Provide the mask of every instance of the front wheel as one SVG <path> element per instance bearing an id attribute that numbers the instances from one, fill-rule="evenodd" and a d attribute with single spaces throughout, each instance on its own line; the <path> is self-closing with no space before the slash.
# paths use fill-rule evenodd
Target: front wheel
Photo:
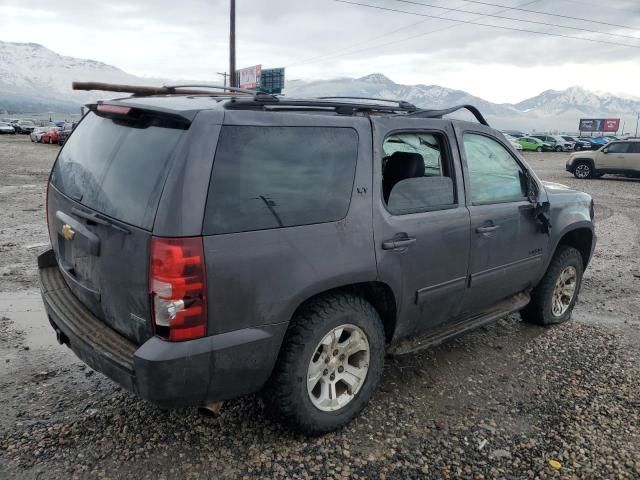
<path id="1" fill-rule="evenodd" d="M 592 167 L 590 163 L 585 161 L 580 161 L 575 165 L 573 173 L 575 177 L 579 179 L 587 179 L 592 177 L 594 173 Z"/>
<path id="2" fill-rule="evenodd" d="M 583 258 L 579 251 L 572 247 L 561 245 L 557 250 L 545 275 L 533 291 L 531 301 L 520 313 L 524 321 L 540 325 L 548 325 L 562 323 L 569 320 L 578 297 L 584 270 Z"/>
<path id="3" fill-rule="evenodd" d="M 558 147 L 555 147 L 555 151 L 558 152 L 562 152 L 563 150 L 564 149 L 560 146 L 556 146 Z"/>
<path id="4" fill-rule="evenodd" d="M 294 429 L 309 435 L 318 435 L 332 431 L 345 425 L 363 409 L 373 393 L 382 375 L 384 360 L 385 338 L 381 319 L 373 306 L 360 297 L 349 295 L 331 295 L 321 298 L 303 308 L 292 321 L 287 333 L 274 371 L 264 391 L 264 397 L 268 412 Z"/>

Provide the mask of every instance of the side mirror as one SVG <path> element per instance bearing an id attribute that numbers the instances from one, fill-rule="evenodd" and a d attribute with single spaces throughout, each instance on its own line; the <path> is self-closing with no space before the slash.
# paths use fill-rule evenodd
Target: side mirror
<path id="1" fill-rule="evenodd" d="M 603 150 L 602 148 L 602 153 L 604 154 L 608 154 L 608 150 L 609 149 L 605 148 Z"/>

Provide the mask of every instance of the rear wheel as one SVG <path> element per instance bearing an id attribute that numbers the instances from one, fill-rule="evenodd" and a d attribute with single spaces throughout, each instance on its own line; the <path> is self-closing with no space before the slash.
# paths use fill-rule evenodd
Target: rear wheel
<path id="1" fill-rule="evenodd" d="M 540 153 L 541 152 L 543 151 L 542 147 L 538 147 L 537 146 L 536 151 Z"/>
<path id="2" fill-rule="evenodd" d="M 575 248 L 561 245 L 557 250 L 545 275 L 533 291 L 531 302 L 521 312 L 522 320 L 540 325 L 548 325 L 566 322 L 570 318 L 578 296 L 582 280 L 584 267 L 582 255 Z"/>
<path id="3" fill-rule="evenodd" d="M 574 167 L 574 173 L 573 171 L 575 177 L 581 179 L 587 179 L 592 177 L 594 173 L 592 166 L 590 162 L 584 161 L 578 161 Z"/>
<path id="4" fill-rule="evenodd" d="M 264 396 L 268 411 L 277 419 L 306 434 L 317 435 L 334 430 L 346 424 L 364 408 L 376 387 L 382 374 L 384 359 L 385 338 L 381 320 L 375 309 L 362 298 L 350 295 L 331 295 L 321 298 L 304 308 L 297 314 L 288 330 L 279 358 L 271 378 L 264 391 Z"/>
<path id="5" fill-rule="evenodd" d="M 576 151 L 580 151 L 582 149 L 581 146 L 577 145 L 575 145 L 574 150 Z"/>

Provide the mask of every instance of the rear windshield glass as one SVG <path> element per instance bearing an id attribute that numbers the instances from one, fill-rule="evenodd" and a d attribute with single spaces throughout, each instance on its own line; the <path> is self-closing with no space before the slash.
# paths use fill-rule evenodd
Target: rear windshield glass
<path id="1" fill-rule="evenodd" d="M 113 120 L 89 113 L 65 144 L 53 169 L 52 182 L 59 190 L 87 207 L 119 220 L 147 230 L 151 229 L 168 169 L 168 162 L 185 130 L 155 126 L 139 128 L 118 124 Z"/>
<path id="2" fill-rule="evenodd" d="M 278 127 L 224 126 L 221 131 L 214 164 L 208 199 L 204 230 L 205 234 L 221 234 L 336 221 L 345 217 L 349 206 L 353 186 L 357 155 L 358 137 L 356 131 L 350 128 L 310 127 Z"/>

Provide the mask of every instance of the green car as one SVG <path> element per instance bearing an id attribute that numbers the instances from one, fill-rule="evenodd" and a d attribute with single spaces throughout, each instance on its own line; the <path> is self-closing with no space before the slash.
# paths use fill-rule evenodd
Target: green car
<path id="1" fill-rule="evenodd" d="M 550 144 L 546 143 L 539 139 L 530 137 L 521 137 L 516 140 L 523 148 L 524 151 L 535 151 L 540 152 L 547 151 L 551 151 L 554 149 Z"/>

